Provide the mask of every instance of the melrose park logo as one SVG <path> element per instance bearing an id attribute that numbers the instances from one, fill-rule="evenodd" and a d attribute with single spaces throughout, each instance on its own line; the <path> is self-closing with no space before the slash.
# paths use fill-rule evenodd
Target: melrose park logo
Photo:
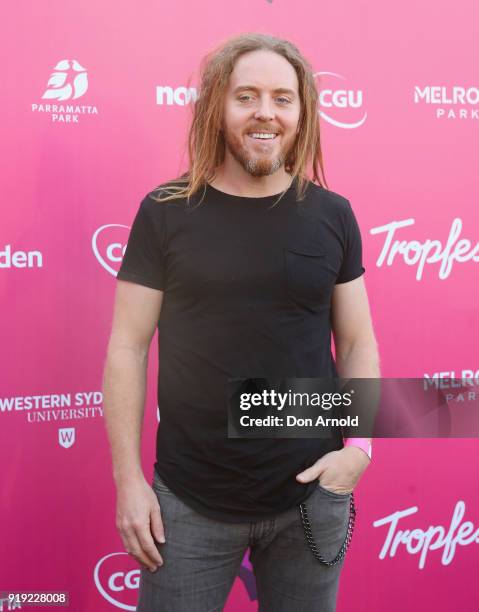
<path id="1" fill-rule="evenodd" d="M 77 60 L 63 59 L 56 64 L 48 80 L 45 91 L 40 98 L 46 102 L 32 103 L 31 108 L 32 112 L 47 113 L 53 123 L 79 123 L 80 116 L 87 115 L 98 115 L 97 106 L 76 102 L 88 92 L 88 75 L 86 69 Z"/>
<path id="2" fill-rule="evenodd" d="M 475 86 L 453 85 L 415 85 L 413 93 L 414 104 L 424 106 L 431 109 L 432 112 L 437 120 L 479 120 L 479 87 Z"/>

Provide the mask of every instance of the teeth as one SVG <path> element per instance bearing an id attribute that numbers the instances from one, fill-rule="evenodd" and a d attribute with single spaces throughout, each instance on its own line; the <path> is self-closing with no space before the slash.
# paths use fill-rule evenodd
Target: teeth
<path id="1" fill-rule="evenodd" d="M 276 137 L 276 134 L 272 133 L 254 133 L 249 135 L 252 136 L 250 137 L 261 139 L 272 139 Z"/>

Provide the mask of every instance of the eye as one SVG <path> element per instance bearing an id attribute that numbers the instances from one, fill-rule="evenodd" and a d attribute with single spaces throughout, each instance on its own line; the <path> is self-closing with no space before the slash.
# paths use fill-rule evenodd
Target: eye
<path id="1" fill-rule="evenodd" d="M 238 95 L 237 100 L 243 103 L 246 103 L 252 101 L 254 97 L 248 94 L 243 94 L 239 96 Z M 287 105 L 292 103 L 292 101 L 288 98 L 284 96 L 277 96 L 276 101 L 281 105 Z"/>

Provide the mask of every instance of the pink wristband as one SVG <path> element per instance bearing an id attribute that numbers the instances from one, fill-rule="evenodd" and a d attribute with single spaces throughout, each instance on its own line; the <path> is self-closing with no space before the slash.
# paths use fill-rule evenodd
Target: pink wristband
<path id="1" fill-rule="evenodd" d="M 361 449 L 368 455 L 369 459 L 371 459 L 371 450 L 372 446 L 370 440 L 363 438 L 346 438 L 344 441 L 344 446 L 355 446 Z"/>

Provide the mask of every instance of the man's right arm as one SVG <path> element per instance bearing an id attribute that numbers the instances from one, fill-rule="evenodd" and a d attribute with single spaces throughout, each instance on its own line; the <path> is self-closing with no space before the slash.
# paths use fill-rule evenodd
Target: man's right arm
<path id="1" fill-rule="evenodd" d="M 160 542 L 164 534 L 159 505 L 155 494 L 144 478 L 141 463 L 141 438 L 146 392 L 147 370 L 149 348 L 158 323 L 164 292 L 135 283 L 119 280 L 117 284 L 111 334 L 108 346 L 103 381 L 104 416 L 111 450 L 113 473 L 117 491 L 117 512 L 116 521 L 127 552 L 149 568 L 161 563 L 161 558 L 153 542 L 152 535 Z"/>

